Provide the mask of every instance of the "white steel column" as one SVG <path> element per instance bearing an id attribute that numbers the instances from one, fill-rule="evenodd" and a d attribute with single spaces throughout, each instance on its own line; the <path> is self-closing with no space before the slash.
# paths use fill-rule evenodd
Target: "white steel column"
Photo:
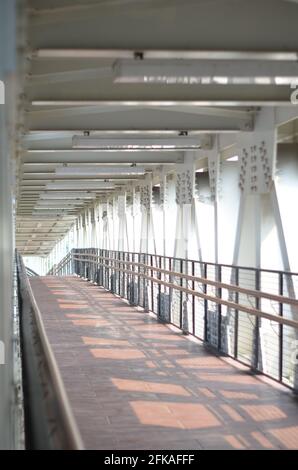
<path id="1" fill-rule="evenodd" d="M 213 148 L 208 154 L 208 161 L 209 181 L 211 196 L 213 201 L 214 213 L 214 253 L 215 263 L 219 263 L 219 243 L 218 236 L 219 238 L 218 218 L 219 220 L 218 211 L 218 205 L 219 189 L 220 167 L 220 161 L 219 140 L 217 135 L 216 137 Z"/>
<path id="2" fill-rule="evenodd" d="M 274 108 L 262 108 L 256 118 L 254 132 L 250 133 L 243 132 L 239 134 L 238 143 L 239 149 L 239 187 L 242 194 L 240 208 L 239 219 L 242 223 L 238 225 L 239 235 L 236 240 L 240 243 L 237 247 L 238 255 L 234 260 L 237 264 L 251 266 L 259 268 L 261 264 L 262 236 L 262 229 L 264 214 L 269 214 L 266 205 L 266 195 L 270 195 L 273 189 L 276 170 L 276 114 Z M 239 353 L 245 355 L 245 348 L 252 348 L 253 366 L 262 367 L 265 373 L 270 372 L 268 368 L 274 363 L 270 359 L 272 348 L 270 344 L 271 326 L 266 322 L 256 319 L 253 328 L 249 327 L 248 319 L 243 314 L 239 319 L 239 328 L 247 328 L 251 336 L 251 347 L 242 345 Z M 245 279 L 241 284 L 248 288 L 260 288 L 264 278 L 258 279 L 258 272 L 249 279 Z M 257 307 L 262 309 L 262 304 Z"/>
<path id="3" fill-rule="evenodd" d="M 193 225 L 192 220 L 192 206 L 194 202 L 195 169 L 194 163 L 195 159 L 195 154 L 192 152 L 187 152 L 185 156 L 185 164 L 176 164 L 176 200 L 178 208 L 176 226 L 176 235 L 174 252 L 174 256 L 188 259 L 189 247 L 189 241 L 192 236 Z"/>
<path id="4" fill-rule="evenodd" d="M 195 152 L 186 152 L 184 162 L 186 163 L 176 165 L 176 200 L 178 208 L 176 224 L 176 236 L 174 252 L 174 257 L 182 258 L 187 261 L 189 257 L 189 242 L 193 234 L 194 225 L 193 220 L 193 214 L 195 178 Z M 188 305 L 188 294 L 184 294 L 182 303 L 183 307 L 182 330 L 187 334 L 189 330 Z M 183 271 L 188 275 L 188 263 L 184 262 L 181 267 L 183 266 Z M 187 281 L 183 281 L 184 287 L 187 287 Z"/>
<path id="5" fill-rule="evenodd" d="M 126 207 L 126 193 L 125 193 L 118 196 L 118 243 L 117 250 L 120 251 L 124 251 L 128 250 L 128 239 L 127 228 Z"/>
<path id="6" fill-rule="evenodd" d="M 13 308 L 12 304 L 13 288 L 13 261 L 12 206 L 13 191 L 12 164 L 13 143 L 9 136 L 13 134 L 13 124 L 15 104 L 14 89 L 16 79 L 15 70 L 16 30 L 16 6 L 14 0 L 3 0 L 1 4 L 0 27 L 0 76 L 2 93 L 5 90 L 5 96 L 0 96 L 0 229 L 0 350 L 3 354 L 0 360 L 0 449 L 10 449 L 14 447 L 13 410 L 15 393 L 13 389 L 13 377 L 14 365 L 13 361 L 12 328 Z"/>
<path id="7" fill-rule="evenodd" d="M 167 231 L 166 229 L 167 225 L 167 221 L 168 199 L 168 186 L 167 175 L 165 169 L 163 169 L 161 174 L 160 181 L 160 202 L 162 206 L 162 244 L 163 249 L 162 251 L 164 256 L 166 256 L 167 235 Z"/>
<path id="8" fill-rule="evenodd" d="M 153 222 L 152 211 L 152 181 L 151 177 L 147 176 L 146 180 L 140 187 L 140 192 L 142 216 L 141 234 L 140 249 L 140 253 L 151 253 L 156 254 L 156 248 L 154 228 Z"/>

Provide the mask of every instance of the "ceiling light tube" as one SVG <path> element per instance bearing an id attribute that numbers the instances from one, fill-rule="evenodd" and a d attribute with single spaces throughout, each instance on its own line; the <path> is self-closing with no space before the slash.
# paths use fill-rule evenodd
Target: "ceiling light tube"
<path id="1" fill-rule="evenodd" d="M 59 210 L 55 208 L 51 209 L 52 208 L 43 208 L 42 210 L 40 209 L 36 209 L 32 211 L 32 214 L 35 215 L 48 215 L 46 214 L 55 215 L 61 215 L 70 213 L 67 211 L 69 210 Z"/>
<path id="2" fill-rule="evenodd" d="M 114 82 L 119 83 L 145 83 L 186 84 L 204 84 L 217 83 L 221 84 L 236 83 L 256 83 L 259 78 L 272 80 L 277 84 L 274 78 L 281 77 L 287 78 L 289 84 L 298 77 L 298 66 L 297 62 L 289 61 L 266 61 L 266 62 L 238 60 L 226 60 L 216 61 L 207 59 L 202 61 L 180 61 L 174 60 L 165 62 L 160 60 L 145 60 L 141 61 L 133 60 L 122 60 L 116 61 L 113 68 L 114 78 Z"/>
<path id="3" fill-rule="evenodd" d="M 65 167 L 60 167 L 56 168 L 55 173 L 58 175 L 70 175 L 87 176 L 102 175 L 104 176 L 109 175 L 118 176 L 122 175 L 126 176 L 135 175 L 145 175 L 145 169 L 141 167 L 118 166 L 108 167 L 89 166 L 85 167 L 81 166 L 67 166 Z"/>
<path id="4" fill-rule="evenodd" d="M 226 159 L 228 161 L 238 161 L 239 159 L 238 155 L 233 155 L 235 156 L 232 156 Z"/>
<path id="5" fill-rule="evenodd" d="M 92 193 L 86 192 L 81 191 L 80 193 L 74 192 L 69 192 L 65 191 L 61 192 L 56 191 L 54 192 L 45 192 L 40 194 L 40 199 L 46 199 L 44 200 L 55 199 L 72 199 L 76 200 L 87 199 L 95 199 L 96 197 L 96 193 Z"/>
<path id="6" fill-rule="evenodd" d="M 69 201 L 63 201 L 59 200 L 55 201 L 39 200 L 35 205 L 33 204 L 35 208 L 54 207 L 63 208 L 76 207 L 84 205 L 84 201 L 73 201 L 75 202 Z"/>
<path id="7" fill-rule="evenodd" d="M 46 207 L 48 206 L 36 206 L 33 210 L 39 212 L 45 209 L 46 210 L 53 210 L 58 211 L 60 210 L 73 211 L 77 209 L 78 209 L 78 207 L 72 206 L 69 207 L 65 206 L 53 205 L 55 206 Z"/>
<path id="8" fill-rule="evenodd" d="M 182 59 L 180 60 L 191 59 L 236 60 L 242 59 L 253 60 L 259 60 L 298 61 L 298 53 L 294 51 L 289 51 L 285 50 L 281 51 L 265 51 L 267 50 L 260 51 L 250 50 L 246 51 L 232 50 L 215 50 L 199 49 L 195 50 L 179 49 L 147 49 L 142 51 L 144 59 Z M 33 57 L 41 58 L 72 59 L 133 59 L 135 56 L 135 49 L 99 49 L 94 48 L 90 49 L 86 48 L 40 48 L 33 50 Z"/>
<path id="9" fill-rule="evenodd" d="M 80 180 L 79 181 L 75 180 L 67 182 L 63 182 L 59 183 L 60 182 L 50 183 L 47 184 L 45 189 L 48 190 L 64 190 L 62 189 L 69 190 L 89 190 L 87 189 L 94 190 L 110 190 L 115 189 L 115 185 L 113 183 L 107 182 L 97 182 L 99 181 L 92 182 L 88 181 L 84 182 Z"/>
<path id="10" fill-rule="evenodd" d="M 156 151 L 165 150 L 174 150 L 172 151 L 180 150 L 197 149 L 201 148 L 201 143 L 200 138 L 189 138 L 186 136 L 181 136 L 177 138 L 124 138 L 106 139 L 94 138 L 87 136 L 74 136 L 72 140 L 72 147 L 75 149 L 87 149 L 116 150 L 158 150 Z"/>

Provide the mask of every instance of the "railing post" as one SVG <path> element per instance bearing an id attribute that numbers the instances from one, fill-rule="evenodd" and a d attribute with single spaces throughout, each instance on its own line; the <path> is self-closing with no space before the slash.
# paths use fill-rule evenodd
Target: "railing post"
<path id="1" fill-rule="evenodd" d="M 279 323 L 279 379 L 282 383 L 283 377 L 283 325 Z M 283 296 L 283 273 L 279 273 L 279 295 Z M 279 314 L 282 318 L 283 316 L 283 304 L 281 301 L 279 304 Z"/>
<path id="2" fill-rule="evenodd" d="M 169 322 L 172 323 L 172 288 L 169 288 L 169 310 L 168 314 Z M 172 271 L 172 258 L 169 258 L 169 271 Z M 173 278 L 172 280 L 172 276 L 169 276 L 169 282 L 171 285 Z"/>
<path id="3" fill-rule="evenodd" d="M 104 270 L 103 261 L 104 251 L 102 248 L 100 251 L 100 284 L 103 288 L 104 284 Z"/>
<path id="4" fill-rule="evenodd" d="M 260 321 L 259 317 L 256 317 L 255 321 L 254 336 L 254 348 L 253 359 L 253 363 L 252 365 L 253 369 L 258 370 L 259 360 L 259 335 Z M 255 288 L 256 290 L 260 290 L 260 270 L 256 268 L 255 275 Z M 260 300 L 257 296 L 255 300 L 255 305 L 256 309 L 260 310 Z"/>
<path id="5" fill-rule="evenodd" d="M 237 359 L 238 355 L 238 337 L 239 317 L 239 313 L 238 309 L 236 310 L 235 311 L 234 330 L 234 359 Z M 239 268 L 235 266 L 235 285 L 239 287 Z M 236 291 L 235 296 L 235 303 L 239 304 L 239 292 Z"/>
<path id="6" fill-rule="evenodd" d="M 196 296 L 192 295 L 192 333 L 195 337 L 195 297 Z M 195 263 L 193 260 L 191 264 L 192 268 L 191 270 L 192 276 L 195 276 Z M 195 282 L 193 279 L 192 284 L 192 290 L 195 291 Z"/>
<path id="7" fill-rule="evenodd" d="M 218 351 L 221 351 L 222 345 L 222 327 L 221 329 L 222 323 L 222 307 L 221 303 L 218 303 L 217 307 L 218 317 Z M 222 274 L 221 269 L 221 265 L 218 265 L 217 268 L 217 281 L 221 283 L 221 278 Z M 222 290 L 219 286 L 219 288 L 217 288 L 217 296 L 220 300 L 222 296 Z"/>
<path id="8" fill-rule="evenodd" d="M 208 340 L 208 300 L 204 299 L 204 341 L 207 342 Z M 208 275 L 207 268 L 207 263 L 204 263 L 204 278 L 207 279 L 207 273 Z M 204 294 L 207 294 L 207 284 L 205 283 L 203 287 L 203 290 Z"/>
<path id="9" fill-rule="evenodd" d="M 124 262 L 122 262 L 122 290 L 121 295 L 124 299 L 125 297 L 125 287 L 126 273 L 124 271 L 126 267 L 126 266 Z M 126 253 L 122 252 L 122 261 L 125 261 L 125 254 Z"/>
<path id="10" fill-rule="evenodd" d="M 104 265 L 104 286 L 108 291 L 109 289 L 109 281 L 108 283 L 109 277 L 108 260 L 106 259 L 108 257 L 108 250 L 105 250 L 104 254 L 104 258 L 105 258 L 103 261 Z"/>
<path id="11" fill-rule="evenodd" d="M 150 281 L 151 291 L 151 307 L 153 312 L 155 313 L 154 310 L 154 282 L 152 281 Z M 153 255 L 150 255 L 150 267 L 153 267 Z M 154 277 L 154 272 L 151 268 L 150 275 L 152 277 Z"/>
<path id="12" fill-rule="evenodd" d="M 144 299 L 144 306 L 145 312 L 148 312 L 149 310 L 149 295 L 148 290 L 149 283 L 147 279 L 145 278 L 144 277 L 145 281 Z M 148 275 L 148 256 L 146 253 L 145 258 L 145 266 L 146 264 L 145 271 L 145 275 Z"/>
<path id="13" fill-rule="evenodd" d="M 182 330 L 185 335 L 189 334 L 188 310 L 188 298 L 189 294 L 187 293 L 181 292 L 182 294 Z M 181 264 L 182 272 L 182 273 L 188 275 L 188 260 L 185 260 L 185 270 L 184 267 L 183 269 L 184 263 L 183 259 Z M 186 279 L 182 277 L 181 279 L 183 288 L 184 287 L 188 287 L 188 283 L 187 279 Z"/>
<path id="14" fill-rule="evenodd" d="M 132 280 L 133 286 L 132 295 L 133 305 L 137 305 L 137 294 L 136 277 L 134 273 L 132 276 Z M 135 264 L 136 260 L 135 253 L 133 253 L 132 256 L 132 262 L 134 263 L 132 266 L 132 271 L 134 272 L 136 271 L 136 267 Z"/>
<path id="15" fill-rule="evenodd" d="M 134 297 L 134 276 L 131 274 L 129 274 L 129 301 L 131 305 L 133 305 Z M 129 270 L 132 271 L 133 271 L 134 267 L 133 263 L 134 261 L 134 254 L 132 253 L 133 254 L 128 253 L 128 257 L 131 264 L 128 265 Z"/>
<path id="16" fill-rule="evenodd" d="M 180 291 L 180 310 L 179 317 L 180 329 L 183 329 L 183 293 L 184 292 Z M 180 273 L 183 274 L 183 261 L 181 258 L 180 263 Z M 183 286 L 183 279 L 184 278 L 180 277 L 180 281 L 179 283 L 182 288 Z"/>
<path id="17" fill-rule="evenodd" d="M 159 282 L 158 287 L 158 309 L 157 313 L 159 318 L 161 318 L 161 309 L 162 311 L 161 304 L 161 285 Z M 158 259 L 159 261 L 158 266 L 161 270 L 162 267 L 161 262 L 161 257 L 160 255 Z M 157 277 L 160 281 L 161 279 L 161 272 L 158 272 Z"/>
<path id="18" fill-rule="evenodd" d="M 129 299 L 129 274 L 127 271 L 125 274 L 125 284 L 126 288 L 125 293 L 125 298 L 128 299 Z M 128 261 L 129 263 L 129 254 L 126 252 L 124 252 L 124 261 L 127 261 L 124 264 L 124 268 L 125 270 L 129 270 L 129 264 L 127 264 Z"/>
<path id="19" fill-rule="evenodd" d="M 114 268 L 113 255 L 114 252 L 110 250 L 108 250 L 107 259 L 108 257 L 107 264 L 107 271 L 108 269 L 107 276 L 107 282 L 108 286 L 107 289 L 112 292 L 114 293 L 113 273 Z"/>
<path id="20" fill-rule="evenodd" d="M 115 293 L 116 291 L 115 275 L 115 271 L 114 266 L 115 266 L 114 261 L 115 257 L 115 253 L 114 251 L 110 253 L 110 258 L 109 262 L 111 263 L 111 271 L 110 275 L 111 283 L 111 289 L 110 289 L 112 293 Z"/>
<path id="21" fill-rule="evenodd" d="M 113 272 L 114 270 L 113 279 L 114 289 L 114 293 L 117 294 L 118 287 L 117 276 L 118 271 L 117 270 L 118 265 L 117 260 L 117 253 L 118 252 L 114 251 L 113 256 Z"/>
<path id="22" fill-rule="evenodd" d="M 141 259 L 141 255 L 139 252 L 137 256 L 138 258 L 138 268 L 137 285 L 138 294 L 137 299 L 137 303 L 140 307 L 141 302 L 140 287 L 141 283 L 140 282 L 140 274 L 141 270 L 140 267 Z"/>
<path id="23" fill-rule="evenodd" d="M 96 249 L 93 249 L 92 266 L 92 282 L 95 283 L 96 279 Z"/>
<path id="24" fill-rule="evenodd" d="M 99 251 L 100 250 L 96 249 L 95 266 L 95 282 L 98 286 L 99 284 Z"/>
<path id="25" fill-rule="evenodd" d="M 109 289 L 112 293 L 113 291 L 113 260 L 112 262 L 113 256 L 113 250 L 112 252 L 110 249 L 108 258 L 109 271 L 109 275 L 108 279 L 109 283 Z"/>
<path id="26" fill-rule="evenodd" d="M 121 267 L 120 261 L 121 259 L 121 255 L 119 251 L 118 254 L 118 261 L 117 265 L 118 269 L 118 292 L 117 292 L 120 297 L 121 294 L 121 269 L 120 271 Z"/>

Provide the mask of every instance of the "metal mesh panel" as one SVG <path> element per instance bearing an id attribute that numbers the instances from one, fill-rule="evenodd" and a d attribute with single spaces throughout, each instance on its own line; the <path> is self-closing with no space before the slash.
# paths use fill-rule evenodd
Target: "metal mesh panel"
<path id="1" fill-rule="evenodd" d="M 199 297 L 195 297 L 194 302 L 194 308 L 195 312 L 194 319 L 194 335 L 201 339 L 204 339 L 205 323 L 205 303 L 204 299 Z M 203 263 L 195 262 L 194 265 L 194 276 L 204 278 L 204 267 Z M 204 284 L 199 282 L 194 282 L 194 289 L 196 292 L 204 294 Z"/>
<path id="2" fill-rule="evenodd" d="M 176 326 L 181 327 L 181 310 L 182 306 L 181 299 L 181 295 L 180 291 L 175 289 L 171 289 L 171 294 L 170 292 L 171 297 L 172 313 L 171 317 L 172 323 Z M 180 267 L 181 265 L 180 260 L 174 259 L 172 259 L 172 271 L 176 272 L 180 272 Z M 177 276 L 172 276 L 171 279 L 171 283 L 172 283 L 179 286 L 181 285 L 181 278 Z"/>

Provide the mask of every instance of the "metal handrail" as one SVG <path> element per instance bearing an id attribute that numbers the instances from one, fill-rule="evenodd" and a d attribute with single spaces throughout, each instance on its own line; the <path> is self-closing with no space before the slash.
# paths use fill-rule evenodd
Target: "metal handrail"
<path id="1" fill-rule="evenodd" d="M 32 276 L 39 276 L 35 271 L 30 268 L 26 266 L 25 267 L 27 275 L 31 277 Z"/>
<path id="2" fill-rule="evenodd" d="M 21 301 L 21 326 L 24 369 L 27 373 L 26 382 L 31 392 L 36 391 L 35 396 L 27 396 L 27 420 L 31 428 L 26 431 L 33 437 L 29 438 L 29 447 L 34 448 L 59 448 L 73 450 L 80 450 L 84 448 L 80 434 L 72 412 L 60 373 L 47 336 L 40 312 L 31 288 L 21 255 L 17 254 L 17 262 L 19 293 Z M 40 395 L 40 391 L 44 386 L 48 387 L 44 403 L 38 403 L 37 399 Z M 34 360 L 37 360 L 37 370 L 34 371 Z M 37 408 L 44 414 L 37 414 Z M 47 399 L 52 403 L 46 403 Z M 37 342 L 39 347 L 37 351 Z M 33 383 L 34 373 L 35 378 Z"/>
<path id="3" fill-rule="evenodd" d="M 228 284 L 216 281 L 209 280 L 209 279 L 175 271 L 171 271 L 141 263 L 131 261 L 119 260 L 118 259 L 91 254 L 84 254 L 81 256 L 93 257 L 110 261 L 114 263 L 129 265 L 131 265 L 144 268 L 145 271 L 154 271 L 166 274 L 172 277 L 178 277 L 219 288 L 225 289 L 236 292 L 242 293 L 246 295 L 261 298 L 265 298 L 274 301 L 296 306 L 298 307 L 298 300 L 289 297 L 281 296 L 257 290 L 244 288 L 232 284 Z M 80 255 L 77 254 L 71 259 L 79 261 L 95 263 L 108 268 L 123 271 L 135 275 L 144 275 L 144 273 L 139 273 L 136 271 L 125 271 L 121 268 L 115 268 L 103 263 L 99 263 L 95 260 L 86 259 L 79 257 Z M 161 281 L 157 278 L 149 278 L 155 282 Z M 181 290 L 186 292 L 185 288 L 181 289 Z"/>
<path id="4" fill-rule="evenodd" d="M 185 293 L 219 304 L 221 304 L 233 309 L 237 309 L 258 317 L 271 320 L 283 325 L 291 326 L 298 329 L 298 321 L 288 319 L 281 317 L 256 309 L 251 308 L 239 303 L 236 303 L 205 294 L 176 284 L 167 282 L 157 278 L 149 276 L 144 273 L 129 270 L 121 268 L 110 267 L 109 265 L 101 263 L 97 263 L 101 266 L 128 274 L 141 277 L 161 285 L 178 290 Z M 298 308 L 298 301 L 293 299 L 285 298 L 278 296 L 279 301 L 296 305 Z M 241 293 L 250 293 L 247 295 L 252 295 L 251 292 L 256 292 L 259 297 L 263 297 L 263 292 L 248 290 L 241 288 Z M 160 270 L 138 262 L 138 265 L 142 265 L 147 270 L 157 270 L 163 272 L 166 270 Z M 184 273 L 178 273 L 170 271 L 165 272 L 176 278 L 176 274 L 182 277 L 189 277 L 182 274 Z M 192 280 L 196 280 L 198 279 L 203 283 L 208 284 L 210 283 L 207 279 L 202 282 L 204 278 L 198 278 L 191 276 Z M 74 257 L 73 260 L 95 263 L 97 262 Z M 221 288 L 224 285 L 213 280 L 211 284 Z M 238 286 L 231 286 L 231 290 L 233 290 Z"/>
<path id="5" fill-rule="evenodd" d="M 177 257 L 174 258 L 170 256 L 139 252 L 130 252 L 111 250 L 104 250 L 113 253 L 119 253 L 124 254 L 128 253 L 132 255 L 139 256 L 145 256 L 157 258 L 162 258 L 166 260 L 171 260 L 180 261 L 192 263 L 197 263 L 201 265 L 205 265 L 217 267 L 224 267 L 232 269 L 238 268 L 236 269 L 240 270 L 251 271 L 255 272 L 257 269 L 265 273 L 277 274 L 282 275 L 298 276 L 298 272 L 283 270 L 279 270 L 263 268 L 256 268 L 248 266 L 236 265 L 232 265 L 224 263 L 218 263 L 207 261 L 189 259 L 185 259 Z M 60 263 L 64 262 L 65 265 L 71 255 L 72 251 L 71 251 L 54 267 L 58 270 Z M 99 255 L 88 253 L 88 256 L 97 256 Z M 48 271 L 48 275 L 53 270 L 54 266 Z M 128 261 L 121 260 L 121 264 Z"/>
<path id="6" fill-rule="evenodd" d="M 263 272 L 266 272 L 276 274 L 280 274 L 298 276 L 298 272 L 289 271 L 285 270 L 280 270 L 263 268 L 257 268 L 249 266 L 235 265 L 228 264 L 224 263 L 218 263 L 209 261 L 205 261 L 196 259 L 187 259 L 178 257 L 174 257 L 166 255 L 155 254 L 151 253 L 128 251 L 130 252 L 120 251 L 116 250 L 104 249 L 104 251 L 108 251 L 112 253 L 120 253 L 125 254 L 129 253 L 129 254 L 137 256 L 138 255 L 158 258 L 162 257 L 161 258 L 169 260 L 173 259 L 179 261 L 186 261 L 191 263 L 193 262 L 201 264 L 206 264 L 212 266 L 218 267 L 218 266 L 222 267 L 233 268 L 237 267 L 237 269 L 241 270 L 256 271 L 254 270 L 259 269 Z M 86 248 L 87 250 L 91 248 Z M 98 255 L 93 255 L 96 256 Z"/>

